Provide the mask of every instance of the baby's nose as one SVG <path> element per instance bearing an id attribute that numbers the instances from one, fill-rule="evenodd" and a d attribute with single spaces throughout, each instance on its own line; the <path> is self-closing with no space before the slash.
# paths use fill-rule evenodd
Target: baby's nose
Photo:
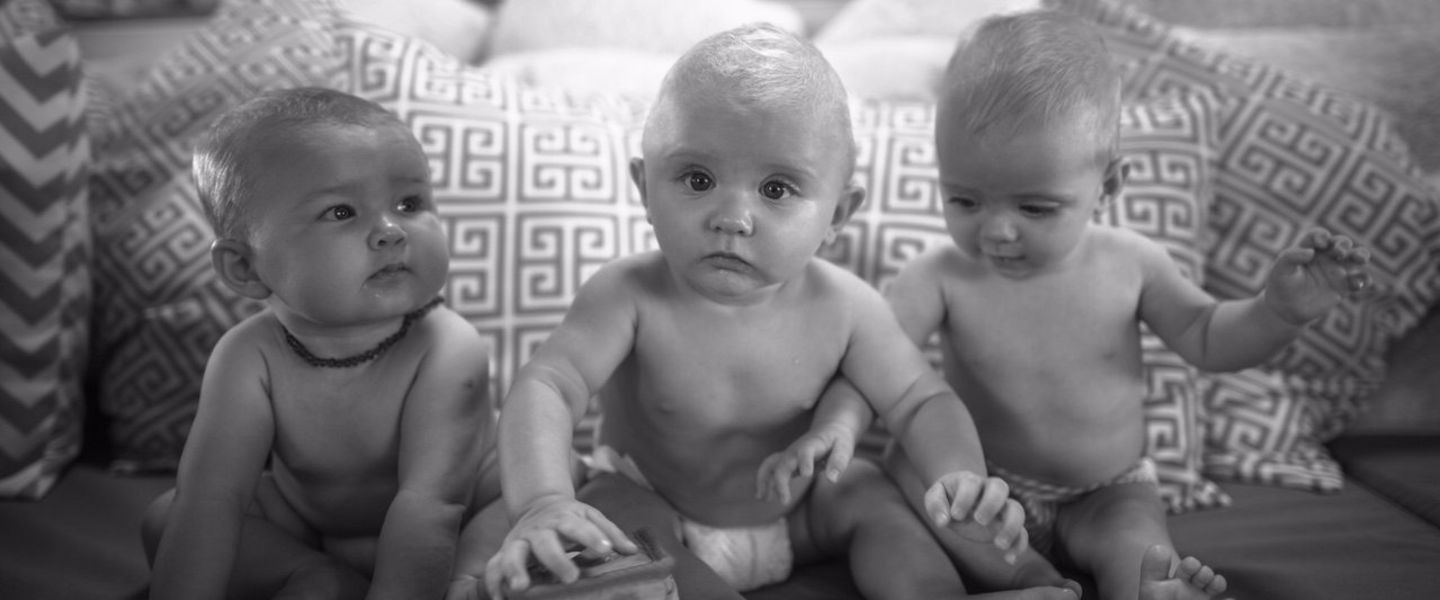
<path id="1" fill-rule="evenodd" d="M 750 211 L 745 205 L 743 200 L 738 198 L 724 201 L 711 217 L 710 222 L 711 229 L 722 233 L 736 235 L 750 235 L 753 231 L 753 217 Z"/>
<path id="2" fill-rule="evenodd" d="M 404 229 L 393 219 L 389 217 L 380 219 L 370 236 L 369 241 L 372 249 L 381 249 L 405 242 L 406 235 Z"/>

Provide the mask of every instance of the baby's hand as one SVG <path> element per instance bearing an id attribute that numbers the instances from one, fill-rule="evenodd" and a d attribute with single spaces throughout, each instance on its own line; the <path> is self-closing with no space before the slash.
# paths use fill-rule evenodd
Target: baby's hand
<path id="1" fill-rule="evenodd" d="M 973 472 L 963 471 L 944 475 L 926 491 L 924 505 L 927 513 L 937 526 L 950 528 L 965 538 L 977 541 L 992 541 L 1002 551 L 1007 562 L 1013 564 L 1028 547 L 1028 535 L 1024 527 L 1024 511 L 1020 504 L 1009 497 L 1008 484 L 996 477 L 982 478 Z"/>
<path id="2" fill-rule="evenodd" d="M 617 552 L 633 555 L 639 549 L 623 532 L 596 509 L 571 498 L 556 495 L 539 499 L 528 506 L 506 536 L 501 548 L 489 561 L 485 570 L 485 586 L 491 598 L 505 598 L 503 591 L 517 591 L 527 589 L 531 584 L 529 565 L 531 557 L 561 581 L 568 583 L 577 580 L 581 572 L 567 552 L 565 541 L 577 545 L 588 555 L 598 557 Z"/>
<path id="3" fill-rule="evenodd" d="M 1316 228 L 1305 233 L 1296 245 L 1280 254 L 1270 272 L 1262 300 L 1283 319 L 1293 325 L 1301 325 L 1322 316 L 1343 298 L 1361 293 L 1373 283 L 1368 267 L 1370 252 L 1368 248 L 1357 246 L 1349 237 L 1333 235 L 1325 229 Z"/>
<path id="4" fill-rule="evenodd" d="M 822 462 L 825 466 L 825 477 L 832 482 L 837 481 L 852 459 L 856 438 L 856 433 L 846 427 L 832 426 L 810 431 L 791 444 L 786 450 L 771 455 L 764 460 L 758 470 L 756 484 L 758 498 L 767 501 L 777 501 L 786 506 L 791 502 L 791 480 L 795 478 L 811 478 L 814 474 L 816 465 Z"/>

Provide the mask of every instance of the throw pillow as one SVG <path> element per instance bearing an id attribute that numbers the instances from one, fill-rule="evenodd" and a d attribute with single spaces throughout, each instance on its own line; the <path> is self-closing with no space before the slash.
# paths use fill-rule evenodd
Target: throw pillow
<path id="1" fill-rule="evenodd" d="M 574 96 L 558 90 L 525 86 L 497 70 L 470 66 L 422 41 L 355 23 L 344 23 L 336 30 L 337 43 L 348 52 L 341 88 L 382 104 L 408 122 L 430 159 L 435 198 L 450 241 L 451 270 L 444 294 L 450 306 L 472 323 L 491 346 L 493 394 L 501 396 L 519 368 L 562 319 L 581 283 L 600 267 L 615 258 L 656 247 L 646 217 L 628 173 L 629 158 L 638 155 L 639 127 L 645 107 L 613 96 Z M 583 451 L 594 419 L 587 419 L 575 438 Z"/>
<path id="2" fill-rule="evenodd" d="M 1272 360 L 1251 371 L 1206 376 L 1205 395 L 1210 417 L 1207 471 L 1215 476 L 1329 491 L 1340 486 L 1339 470 L 1321 444 L 1341 432 L 1358 409 L 1357 404 L 1384 379 L 1386 346 L 1415 326 L 1440 293 L 1440 200 L 1419 174 L 1387 115 L 1376 107 L 1265 64 L 1230 55 L 1177 36 L 1169 26 L 1134 9 L 1105 0 L 1047 0 L 1048 4 L 1086 16 L 1098 25 L 1127 72 L 1126 95 L 1144 97 L 1184 90 L 1210 96 L 1219 106 L 1219 160 L 1208 235 L 1212 236 L 1206 274 L 1206 288 L 1224 299 L 1257 294 L 1273 257 L 1311 226 L 1322 226 L 1371 247 L 1378 286 L 1368 296 L 1343 303 Z"/>
<path id="3" fill-rule="evenodd" d="M 48 4 L 38 0 L 0 1 L 0 111 L 0 498 L 38 499 L 47 493 L 61 472 L 79 453 L 83 401 L 80 383 L 88 346 L 88 315 L 91 301 L 89 259 L 91 249 L 85 181 L 90 149 L 84 127 L 85 99 L 80 51 L 72 32 L 64 28 Z"/>
<path id="4" fill-rule="evenodd" d="M 327 28 L 337 14 L 330 3 L 295 0 L 239 0 L 226 3 L 214 19 L 165 56 L 133 93 L 117 100 L 109 118 L 92 122 L 95 154 L 90 185 L 97 253 L 95 290 L 98 309 L 92 318 L 96 334 L 90 377 L 98 411 L 108 430 L 113 469 L 126 472 L 175 468 L 197 404 L 203 368 L 213 345 L 227 329 L 259 306 L 234 294 L 214 277 L 208 253 L 213 234 L 204 218 L 189 173 L 191 141 L 224 110 L 259 91 L 278 87 L 329 83 L 340 66 Z"/>
<path id="5" fill-rule="evenodd" d="M 932 103 L 867 101 L 857 104 L 853 112 L 858 151 L 856 181 L 870 192 L 866 202 L 836 242 L 822 251 L 822 256 L 852 270 L 878 286 L 884 287 L 907 261 L 933 243 L 950 243 L 941 214 L 933 139 L 934 107 Z M 1213 172 L 1215 135 L 1208 99 L 1198 96 L 1160 98 L 1127 104 L 1122 113 L 1121 150 L 1131 165 L 1131 177 L 1119 201 L 1099 219 L 1102 225 L 1133 228 L 1164 244 L 1186 274 L 1198 281 L 1203 280 L 1205 260 L 1202 243 Z M 1145 402 L 1147 437 L 1146 453 L 1158 463 L 1163 498 L 1173 513 L 1228 504 L 1230 498 L 1201 474 L 1204 412 L 1195 382 L 1197 372 L 1147 331 L 1143 337 L 1143 353 L 1148 390 Z M 872 453 L 884 445 L 885 435 L 873 432 L 867 436 L 860 450 Z M 938 367 L 938 354 L 932 342 L 929 352 Z"/>

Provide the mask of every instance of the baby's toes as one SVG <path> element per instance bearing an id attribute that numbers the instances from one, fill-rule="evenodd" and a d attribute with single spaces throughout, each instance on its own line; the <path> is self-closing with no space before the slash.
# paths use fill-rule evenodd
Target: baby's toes
<path id="1" fill-rule="evenodd" d="M 1195 588 L 1203 590 L 1214 580 L 1216 574 L 1210 567 L 1202 565 L 1199 570 L 1189 577 L 1188 582 Z"/>
<path id="2" fill-rule="evenodd" d="M 1200 572 L 1206 568 L 1197 558 L 1190 556 L 1182 559 L 1176 569 L 1174 578 L 1185 581 L 1192 581 Z"/>
<path id="3" fill-rule="evenodd" d="M 1213 578 L 1201 589 L 1207 594 L 1213 597 L 1220 595 L 1229 587 L 1223 575 L 1215 574 Z"/>

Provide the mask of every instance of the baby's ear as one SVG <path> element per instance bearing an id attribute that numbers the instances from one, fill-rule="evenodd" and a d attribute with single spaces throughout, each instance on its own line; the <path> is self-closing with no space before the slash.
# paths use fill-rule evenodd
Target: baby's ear
<path id="1" fill-rule="evenodd" d="M 271 291 L 260 279 L 254 268 L 249 245 L 238 240 L 222 238 L 215 241 L 211 248 L 212 266 L 222 282 L 237 293 L 245 297 L 259 300 L 268 297 Z"/>
<path id="2" fill-rule="evenodd" d="M 1107 164 L 1102 185 L 1102 192 L 1100 200 L 1100 210 L 1108 207 L 1120 194 L 1128 177 L 1130 165 L 1124 158 L 1114 158 Z"/>
<path id="3" fill-rule="evenodd" d="M 830 228 L 826 238 L 826 243 L 832 242 L 854 214 L 863 204 L 867 192 L 864 187 L 851 183 L 843 190 L 837 203 Z"/>

